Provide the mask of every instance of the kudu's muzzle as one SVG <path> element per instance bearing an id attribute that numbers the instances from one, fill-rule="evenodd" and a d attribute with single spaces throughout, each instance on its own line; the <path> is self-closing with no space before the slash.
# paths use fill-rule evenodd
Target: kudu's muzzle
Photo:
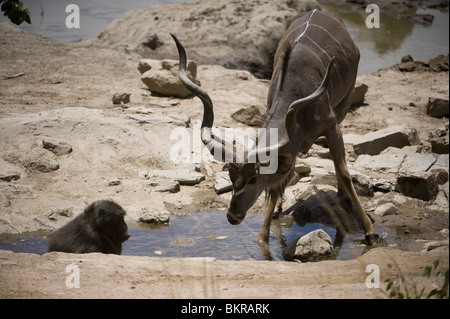
<path id="1" fill-rule="evenodd" d="M 236 214 L 232 212 L 228 211 L 227 214 L 227 218 L 230 224 L 235 225 L 239 225 L 245 217 L 245 215 L 242 217 L 241 217 Z"/>

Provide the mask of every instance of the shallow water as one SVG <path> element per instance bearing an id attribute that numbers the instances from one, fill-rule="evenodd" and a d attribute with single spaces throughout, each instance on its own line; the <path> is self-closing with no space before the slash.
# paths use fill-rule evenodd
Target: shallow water
<path id="1" fill-rule="evenodd" d="M 262 251 L 256 239 L 264 217 L 263 215 L 256 215 L 245 219 L 242 224 L 237 227 L 228 223 L 225 212 L 198 212 L 185 217 L 173 217 L 168 225 L 160 226 L 141 224 L 129 224 L 130 239 L 123 244 L 122 255 L 161 257 L 213 257 L 223 260 L 244 260 L 248 259 L 265 260 L 282 260 L 282 248 L 291 241 L 312 231 L 320 228 L 325 230 L 334 241 L 336 233 L 335 229 L 316 223 L 300 226 L 295 223 L 291 217 L 283 217 L 278 220 L 273 221 L 271 229 L 272 233 L 270 239 L 270 252 Z M 0 242 L 0 249 L 22 252 L 42 254 L 47 251 L 49 238 L 45 236 L 33 235 L 33 236 Z M 362 255 L 366 247 L 360 244 L 364 235 L 360 233 L 345 238 L 341 247 L 334 258 L 340 260 L 349 260 Z M 377 232 L 385 238 L 386 242 L 395 243 L 395 230 L 388 230 L 376 227 Z"/>

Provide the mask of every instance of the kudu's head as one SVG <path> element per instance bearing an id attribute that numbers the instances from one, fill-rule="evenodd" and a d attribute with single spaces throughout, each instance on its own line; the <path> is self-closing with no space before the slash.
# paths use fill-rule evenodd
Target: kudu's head
<path id="1" fill-rule="evenodd" d="M 215 158 L 222 161 L 226 160 L 229 164 L 229 174 L 232 184 L 233 193 L 227 215 L 228 221 L 234 225 L 241 223 L 250 207 L 254 204 L 264 190 L 277 191 L 281 188 L 279 184 L 285 185 L 295 163 L 296 152 L 289 152 L 289 145 L 299 127 L 296 121 L 297 111 L 313 103 L 320 98 L 325 91 L 329 80 L 330 70 L 333 64 L 333 58 L 328 66 L 324 79 L 320 87 L 312 94 L 304 98 L 294 101 L 290 106 L 286 115 L 285 124 L 286 129 L 283 128 L 283 137 L 268 146 L 258 148 L 258 142 L 253 150 L 245 150 L 243 158 L 237 154 L 234 144 L 212 133 L 212 128 L 214 120 L 213 104 L 208 94 L 201 88 L 190 80 L 186 73 L 186 65 L 187 61 L 185 49 L 177 37 L 171 34 L 177 46 L 179 57 L 179 77 L 185 87 L 198 97 L 202 101 L 204 108 L 203 120 L 201 127 L 201 140 Z"/>

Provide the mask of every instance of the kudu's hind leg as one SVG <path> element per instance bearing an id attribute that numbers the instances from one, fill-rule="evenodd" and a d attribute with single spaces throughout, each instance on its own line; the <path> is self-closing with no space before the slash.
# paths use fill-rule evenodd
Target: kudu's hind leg
<path id="1" fill-rule="evenodd" d="M 370 246 L 377 241 L 379 237 L 375 232 L 371 221 L 365 211 L 355 191 L 345 160 L 345 150 L 341 131 L 337 123 L 325 134 L 334 163 L 338 184 L 340 189 L 351 201 L 358 215 L 363 227 L 365 234 L 366 240 Z"/>

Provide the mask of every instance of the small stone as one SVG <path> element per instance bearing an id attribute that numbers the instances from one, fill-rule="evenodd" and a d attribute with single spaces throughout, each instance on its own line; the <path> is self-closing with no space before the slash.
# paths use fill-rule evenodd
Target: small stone
<path id="1" fill-rule="evenodd" d="M 30 169 L 35 171 L 44 172 L 51 172 L 59 169 L 59 164 L 56 157 L 52 152 L 42 149 L 40 150 L 36 150 L 32 151 L 29 162 L 26 166 Z"/>
<path id="2" fill-rule="evenodd" d="M 386 203 L 379 206 L 375 209 L 374 214 L 380 216 L 394 215 L 399 214 L 399 212 L 397 208 L 394 204 L 390 203 Z"/>
<path id="3" fill-rule="evenodd" d="M 165 224 L 169 223 L 170 219 L 170 213 L 166 211 L 157 211 L 147 208 L 143 208 L 141 213 L 139 217 L 139 222 L 150 224 Z"/>
<path id="4" fill-rule="evenodd" d="M 413 60 L 412 56 L 408 54 L 408 55 L 403 56 L 401 59 L 401 63 L 412 62 L 413 62 Z"/>
<path id="5" fill-rule="evenodd" d="M 355 86 L 351 99 L 350 104 L 353 105 L 363 104 L 365 99 L 365 95 L 368 90 L 368 86 L 366 84 L 362 83 L 362 84 Z"/>
<path id="6" fill-rule="evenodd" d="M 117 179 L 112 179 L 114 180 L 110 180 L 108 183 L 108 186 L 117 186 L 122 184 L 121 180 Z"/>
<path id="7" fill-rule="evenodd" d="M 57 142 L 45 140 L 43 140 L 43 148 L 49 150 L 58 156 L 65 155 L 66 155 L 72 152 L 72 147 L 66 142 Z"/>
<path id="8" fill-rule="evenodd" d="M 112 98 L 112 103 L 115 104 L 122 104 L 120 103 L 126 104 L 130 102 L 130 93 L 115 93 Z"/>
<path id="9" fill-rule="evenodd" d="M 151 180 L 160 178 L 165 179 L 170 179 L 178 181 L 180 185 L 194 185 L 199 183 L 205 179 L 205 175 L 204 174 L 186 169 L 177 169 L 173 170 L 150 170 L 147 174 L 147 178 Z"/>
<path id="10" fill-rule="evenodd" d="M 425 244 L 424 247 L 423 252 L 425 252 L 433 250 L 439 247 L 445 246 L 449 246 L 449 239 L 447 238 L 446 240 L 438 241 L 433 241 Z"/>
<path id="11" fill-rule="evenodd" d="M 242 108 L 231 115 L 231 118 L 241 123 L 245 124 L 249 126 L 257 126 L 259 127 L 264 123 L 264 119 L 261 112 L 257 106 L 254 105 L 246 108 Z"/>
<path id="12" fill-rule="evenodd" d="M 305 164 L 301 163 L 302 164 L 296 164 L 294 168 L 294 171 L 301 176 L 304 175 L 302 176 L 308 175 L 311 171 L 311 167 Z"/>

